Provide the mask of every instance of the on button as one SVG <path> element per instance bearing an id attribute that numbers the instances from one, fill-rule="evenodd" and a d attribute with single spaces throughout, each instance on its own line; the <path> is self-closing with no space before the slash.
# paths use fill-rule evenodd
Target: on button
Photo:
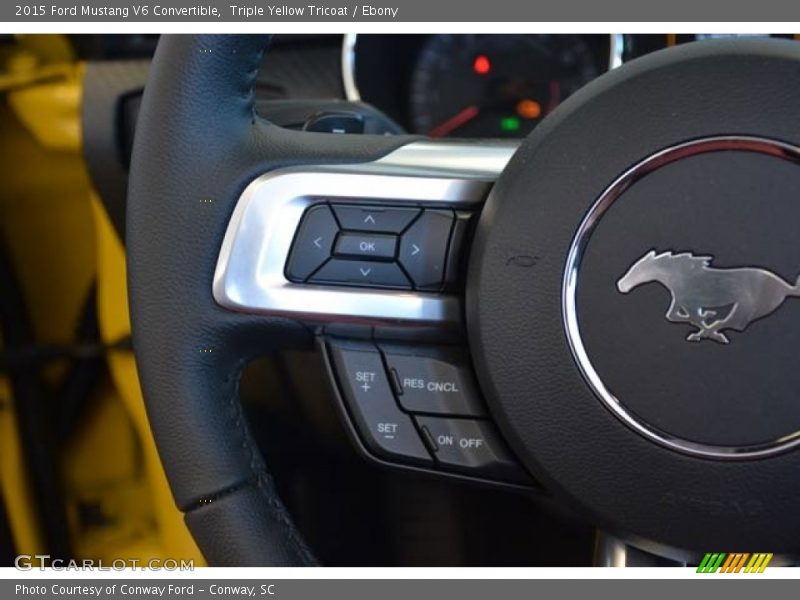
<path id="1" fill-rule="evenodd" d="M 451 419 L 431 417 L 415 417 L 420 426 L 437 461 L 441 466 L 470 473 L 476 476 L 483 476 L 505 480 L 522 482 L 530 480 L 517 464 L 492 424 L 486 421 L 467 419 Z"/>

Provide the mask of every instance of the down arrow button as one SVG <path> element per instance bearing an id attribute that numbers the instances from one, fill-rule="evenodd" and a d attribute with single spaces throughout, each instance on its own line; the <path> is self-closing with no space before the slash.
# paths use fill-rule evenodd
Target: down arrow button
<path id="1" fill-rule="evenodd" d="M 453 212 L 446 210 L 426 209 L 408 230 L 402 235 L 399 254 L 399 260 L 413 281 L 416 289 L 428 291 L 437 291 L 442 287 L 445 265 L 446 254 L 453 221 Z"/>

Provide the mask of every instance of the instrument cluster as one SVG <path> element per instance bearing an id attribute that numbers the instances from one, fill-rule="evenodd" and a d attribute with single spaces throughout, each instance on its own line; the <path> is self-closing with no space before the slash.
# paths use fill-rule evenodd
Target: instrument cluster
<path id="1" fill-rule="evenodd" d="M 352 35 L 344 37 L 342 64 L 345 91 L 348 99 L 368 102 L 383 111 L 410 132 L 433 137 L 492 138 L 521 138 L 527 135 L 563 101 L 580 88 L 603 73 L 637 57 L 666 47 L 719 36 L 712 34 L 452 34 L 430 35 Z M 790 34 L 775 37 L 799 38 Z"/>

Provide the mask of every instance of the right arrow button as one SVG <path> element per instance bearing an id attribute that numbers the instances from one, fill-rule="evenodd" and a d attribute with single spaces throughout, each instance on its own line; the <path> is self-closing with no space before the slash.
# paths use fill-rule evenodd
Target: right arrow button
<path id="1" fill-rule="evenodd" d="M 453 221 L 453 212 L 446 210 L 426 209 L 407 231 L 402 235 L 399 253 L 399 261 L 413 281 L 416 289 L 428 291 L 437 291 L 442 287 L 444 275 L 446 254 Z"/>

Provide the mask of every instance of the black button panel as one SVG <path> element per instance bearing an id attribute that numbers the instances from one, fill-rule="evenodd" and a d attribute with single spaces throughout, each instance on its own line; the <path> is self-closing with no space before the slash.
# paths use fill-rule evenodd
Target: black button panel
<path id="1" fill-rule="evenodd" d="M 329 338 L 327 342 L 331 367 L 339 386 L 354 428 L 370 456 L 396 464 L 407 464 L 499 482 L 526 485 L 532 484 L 530 477 L 520 467 L 490 420 L 474 379 L 465 350 L 460 348 L 378 343 Z"/>
<path id="2" fill-rule="evenodd" d="M 376 287 L 434 292 L 455 288 L 461 265 L 461 248 L 471 213 L 460 211 L 456 213 L 448 209 L 327 203 L 321 202 L 310 207 L 303 216 L 290 252 L 286 267 L 286 276 L 290 281 L 365 287 Z"/>

